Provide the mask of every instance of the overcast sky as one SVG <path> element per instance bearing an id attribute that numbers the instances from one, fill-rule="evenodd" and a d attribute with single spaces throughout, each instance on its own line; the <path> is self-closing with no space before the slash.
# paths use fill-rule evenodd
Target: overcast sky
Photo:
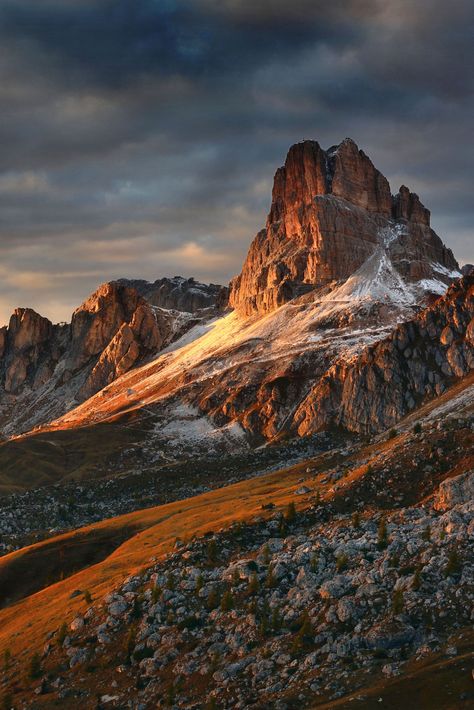
<path id="1" fill-rule="evenodd" d="M 264 222 L 269 206 L 273 173 L 282 162 L 291 143 L 313 137 L 326 148 L 350 135 L 389 179 L 394 193 L 405 182 L 432 211 L 432 225 L 461 262 L 474 261 L 473 233 L 474 153 L 473 145 L 474 3 L 468 0 L 138 0 L 0 0 L 0 322 L 6 322 L 15 306 L 29 306 L 54 320 L 68 320 L 73 309 L 101 282 L 122 276 L 151 279 L 176 274 L 222 283 L 238 272 L 250 242 Z"/>

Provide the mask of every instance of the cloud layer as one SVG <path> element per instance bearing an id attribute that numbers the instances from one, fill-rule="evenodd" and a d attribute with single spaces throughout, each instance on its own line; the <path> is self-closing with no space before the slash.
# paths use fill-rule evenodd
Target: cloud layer
<path id="1" fill-rule="evenodd" d="M 395 191 L 402 182 L 418 192 L 433 214 L 433 225 L 461 262 L 474 260 L 472 232 L 474 187 L 472 133 L 474 62 L 471 44 L 474 31 L 474 5 L 468 0 L 417 0 L 332 0 L 259 1 L 229 0 L 4 0 L 0 7 L 0 95 L 2 111 L 0 126 L 0 320 L 4 323 L 15 306 L 30 306 L 55 320 L 68 319 L 73 308 L 102 281 L 122 276 L 149 278 L 178 274 L 223 283 L 238 271 L 253 234 L 262 226 L 268 208 L 273 174 L 293 142 L 313 137 L 326 147 L 350 135 L 388 177 Z"/>

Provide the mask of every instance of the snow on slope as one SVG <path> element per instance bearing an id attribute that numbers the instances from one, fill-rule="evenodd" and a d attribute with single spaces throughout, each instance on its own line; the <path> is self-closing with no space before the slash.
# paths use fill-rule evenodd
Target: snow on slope
<path id="1" fill-rule="evenodd" d="M 117 414 L 152 407 L 161 419 L 160 436 L 176 436 L 178 422 L 184 418 L 174 408 L 184 390 L 200 391 L 203 387 L 232 369 L 233 387 L 253 374 L 261 380 L 281 362 L 282 368 L 302 357 L 311 357 L 320 353 L 325 362 L 342 357 L 349 358 L 359 353 L 362 348 L 383 338 L 391 331 L 397 322 L 413 315 L 413 307 L 419 304 L 423 286 L 405 283 L 390 261 L 389 245 L 403 233 L 404 225 L 396 225 L 380 233 L 380 242 L 371 256 L 352 276 L 329 292 L 316 291 L 289 302 L 265 316 L 243 317 L 234 312 L 190 329 L 183 337 L 172 344 L 153 361 L 124 375 L 88 401 L 51 424 L 55 427 L 69 427 L 107 419 Z M 211 436 L 215 426 L 205 432 L 200 429 L 205 424 L 196 422 L 194 415 L 185 417 L 187 430 Z M 380 316 L 380 305 L 385 307 Z"/>

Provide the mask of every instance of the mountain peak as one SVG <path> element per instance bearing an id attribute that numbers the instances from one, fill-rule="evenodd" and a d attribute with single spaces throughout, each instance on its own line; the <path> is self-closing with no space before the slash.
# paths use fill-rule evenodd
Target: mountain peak
<path id="1" fill-rule="evenodd" d="M 392 197 L 389 182 L 351 138 L 346 139 L 325 151 L 315 140 L 305 140 L 290 147 L 284 165 L 276 171 L 272 194 L 272 202 L 265 228 L 259 232 L 251 245 L 241 273 L 230 284 L 230 305 L 247 315 L 268 312 L 306 291 L 337 281 L 345 280 L 361 267 L 378 249 L 387 230 L 398 224 L 404 227 L 390 246 L 389 257 L 394 267 L 408 283 L 421 282 L 420 288 L 437 292 L 457 274 L 458 266 L 452 254 L 430 227 L 430 212 L 421 203 L 417 195 L 402 186 L 396 196 Z"/>

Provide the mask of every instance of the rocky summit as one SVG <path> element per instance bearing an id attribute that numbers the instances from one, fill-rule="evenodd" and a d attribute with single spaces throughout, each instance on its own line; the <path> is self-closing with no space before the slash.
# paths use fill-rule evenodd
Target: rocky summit
<path id="1" fill-rule="evenodd" d="M 230 304 L 245 314 L 268 312 L 301 294 L 316 287 L 346 279 L 363 265 L 389 235 L 388 253 L 395 270 L 407 282 L 438 293 L 458 269 L 456 260 L 430 226 L 430 212 L 421 203 L 417 195 L 404 186 L 392 197 L 389 183 L 351 139 L 347 139 L 325 152 L 316 141 L 305 141 L 290 147 L 284 166 L 275 173 L 271 207 L 265 228 L 259 232 L 252 243 L 241 273 L 230 284 Z"/>
<path id="2" fill-rule="evenodd" d="M 73 312 L 70 324 L 55 325 L 31 309 L 16 309 L 8 325 L 0 329 L 0 407 L 2 427 L 5 434 L 17 433 L 49 421 L 93 395 L 121 375 L 158 352 L 189 328 L 213 315 L 219 287 L 212 287 L 210 295 L 203 286 L 205 299 L 189 296 L 194 280 L 179 279 L 181 298 L 172 302 L 182 310 L 161 307 L 144 298 L 134 286 L 125 281 L 104 283 L 81 305 Z M 169 303 L 169 297 L 160 299 L 155 295 L 154 302 Z M 193 314 L 182 307 L 193 304 Z"/>

